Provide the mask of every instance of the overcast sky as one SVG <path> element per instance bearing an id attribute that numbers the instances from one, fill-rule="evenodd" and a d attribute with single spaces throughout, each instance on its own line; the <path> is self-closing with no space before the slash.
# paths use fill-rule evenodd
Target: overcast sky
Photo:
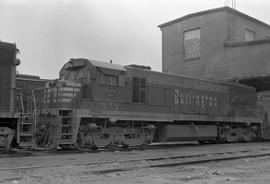
<path id="1" fill-rule="evenodd" d="M 19 72 L 25 74 L 39 75 L 43 78 L 57 78 L 59 71 L 63 64 L 71 58 L 75 58 L 82 57 L 105 61 L 112 59 L 114 63 L 125 65 L 134 63 L 147 65 L 151 66 L 153 70 L 161 71 L 161 32 L 157 26 L 163 23 L 183 16 L 187 14 L 205 10 L 224 6 L 224 0 L 0 0 L 0 41 L 16 42 L 20 52 L 18 56 L 21 60 L 21 64 L 18 68 Z M 259 19 L 270 24 L 270 16 L 269 12 L 270 4 L 270 0 L 237 0 L 237 10 Z"/>

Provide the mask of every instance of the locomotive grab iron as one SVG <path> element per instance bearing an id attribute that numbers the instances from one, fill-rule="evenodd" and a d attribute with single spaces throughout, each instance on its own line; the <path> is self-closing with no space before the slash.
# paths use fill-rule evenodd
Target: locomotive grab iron
<path id="1" fill-rule="evenodd" d="M 10 91 L 10 95 L 14 96 L 15 106 L 11 113 L 15 114 L 10 123 L 1 117 L 1 129 L 5 129 L 0 134 L 4 141 L 1 146 L 10 147 L 12 140 L 16 139 L 17 144 L 21 147 L 42 147 L 53 148 L 57 147 L 80 148 L 103 148 L 117 145 L 126 146 L 144 146 L 153 142 L 158 142 L 190 140 L 202 142 L 206 141 L 221 142 L 253 141 L 263 138 L 263 119 L 257 104 L 257 96 L 254 88 L 239 84 L 212 81 L 188 78 L 149 70 L 149 67 L 142 67 L 135 65 L 123 66 L 116 64 L 81 58 L 77 59 L 71 59 L 60 69 L 59 79 L 48 82 L 42 88 L 29 89 L 15 89 L 15 85 Z M 0 63 L 5 63 L 15 70 L 14 62 L 16 57 L 16 51 L 8 58 L 1 57 Z M 15 78 L 14 73 L 8 73 L 11 77 Z M 17 90 L 17 96 L 11 92 Z M 33 79 L 29 82 L 39 82 Z M 0 106 L 3 106 L 3 101 L 1 101 Z M 44 81 L 40 81 L 43 86 Z M 1 86 L 1 91 L 5 88 Z"/>

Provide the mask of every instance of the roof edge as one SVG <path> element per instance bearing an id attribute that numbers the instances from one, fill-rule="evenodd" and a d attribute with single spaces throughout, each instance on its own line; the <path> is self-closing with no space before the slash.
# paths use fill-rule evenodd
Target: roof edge
<path id="1" fill-rule="evenodd" d="M 248 19 L 254 22 L 261 24 L 270 28 L 270 25 L 266 23 L 248 15 L 237 10 L 231 8 L 227 6 L 222 7 L 213 9 L 211 9 L 207 10 L 193 13 L 185 15 L 186 16 L 181 17 L 165 23 L 158 25 L 159 28 L 162 28 L 175 23 L 186 19 L 201 15 L 205 14 L 212 13 L 220 11 L 228 11 L 230 12 L 238 15 Z"/>

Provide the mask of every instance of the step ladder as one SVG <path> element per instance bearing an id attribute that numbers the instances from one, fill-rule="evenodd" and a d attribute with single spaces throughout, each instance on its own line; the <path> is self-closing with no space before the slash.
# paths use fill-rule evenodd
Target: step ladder
<path id="1" fill-rule="evenodd" d="M 29 113 L 21 113 L 21 117 L 19 121 L 18 120 L 17 133 L 17 143 L 18 143 L 20 147 L 25 148 L 35 147 L 35 142 L 34 131 L 35 127 L 34 126 L 33 119 Z"/>
<path id="2" fill-rule="evenodd" d="M 72 110 L 62 110 L 62 112 L 60 116 L 60 143 L 58 144 L 65 145 L 72 145 L 73 143 L 73 138 L 72 115 Z"/>
<path id="3" fill-rule="evenodd" d="M 35 96 L 33 91 L 31 91 L 30 99 L 27 100 L 27 105 L 26 109 L 24 106 L 24 102 L 22 98 L 22 94 L 19 96 L 21 97 L 22 111 L 20 114 L 20 118 L 17 125 L 17 142 L 20 147 L 25 148 L 36 147 L 35 139 L 36 123 L 36 103 Z"/>

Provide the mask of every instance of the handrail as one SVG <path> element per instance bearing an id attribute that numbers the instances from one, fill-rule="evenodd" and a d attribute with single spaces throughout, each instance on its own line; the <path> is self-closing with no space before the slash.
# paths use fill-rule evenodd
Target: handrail
<path id="1" fill-rule="evenodd" d="M 74 96 L 75 88 L 77 87 L 78 81 L 79 81 L 83 78 L 79 78 L 79 80 L 78 78 L 74 86 L 73 87 L 73 98 Z"/>
<path id="2" fill-rule="evenodd" d="M 36 101 L 35 95 L 33 90 L 31 90 L 32 95 L 33 99 L 34 107 L 34 132 L 36 132 L 36 122 L 37 124 L 36 120 L 37 122 L 36 110 L 37 112 Z"/>
<path id="3" fill-rule="evenodd" d="M 85 77 L 81 77 L 78 79 L 77 80 L 74 86 L 73 87 L 73 96 L 74 98 L 75 89 L 77 86 L 77 85 L 79 82 L 79 80 L 81 85 L 82 85 L 82 81 L 84 78 Z M 86 77 L 86 79 L 87 79 L 87 78 Z M 89 79 L 90 79 L 90 78 L 89 77 Z"/>
<path id="4" fill-rule="evenodd" d="M 56 108 L 59 108 L 61 103 L 63 102 L 62 99 L 63 98 L 71 98 L 75 97 L 75 96 L 78 91 L 76 91 L 76 88 L 79 88 L 80 83 L 82 86 L 83 82 L 84 81 L 92 79 L 90 78 L 86 78 L 82 77 L 78 79 L 77 80 L 76 82 L 72 82 L 71 85 L 64 85 L 63 87 L 59 86 L 54 86 L 41 88 L 37 88 L 31 91 L 32 95 L 35 101 L 35 111 L 37 111 L 37 109 L 43 106 L 49 106 L 53 105 L 54 107 L 56 104 Z M 36 97 L 40 97 L 43 99 L 36 99 Z M 65 93 L 70 93 L 70 95 L 68 94 Z M 67 87 L 67 89 L 64 88 Z"/>
<path id="5" fill-rule="evenodd" d="M 80 77 L 76 82 L 74 86 L 73 87 L 73 98 L 75 95 L 75 88 L 77 87 L 77 83 L 78 85 L 80 80 L 80 82 L 81 86 L 83 82 L 82 81 L 86 79 L 90 79 L 88 80 L 91 81 L 91 78 L 89 77 Z"/>
<path id="6" fill-rule="evenodd" d="M 234 96 L 232 100 L 231 101 L 231 105 L 234 105 L 234 101 L 237 101 L 235 100 L 239 97 L 238 96 Z"/>
<path id="7" fill-rule="evenodd" d="M 25 112 L 24 107 L 23 98 L 22 93 L 19 93 L 20 97 L 21 109 L 22 107 L 22 113 L 24 113 Z"/>
<path id="8" fill-rule="evenodd" d="M 13 88 L 14 92 L 14 96 L 16 96 L 16 98 L 19 97 L 19 99 L 21 107 L 21 112 L 19 113 L 24 113 L 25 111 L 23 100 L 23 98 L 22 89 L 20 88 Z M 16 112 L 19 112 L 17 110 L 19 109 L 16 109 Z M 17 98 L 16 101 L 14 102 L 17 102 Z"/>

